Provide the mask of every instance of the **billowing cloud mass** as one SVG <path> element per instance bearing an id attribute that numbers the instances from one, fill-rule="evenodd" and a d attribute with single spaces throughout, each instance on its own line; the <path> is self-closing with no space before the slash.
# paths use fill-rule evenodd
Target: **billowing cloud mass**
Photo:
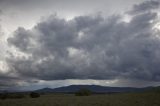
<path id="1" fill-rule="evenodd" d="M 160 7 L 159 6 L 160 3 L 157 1 L 151 0 L 153 1 L 148 1 L 144 2 L 139 5 L 136 5 L 134 6 L 132 11 L 130 12 L 132 13 L 136 13 L 147 12 Z"/>
<path id="2" fill-rule="evenodd" d="M 160 56 L 159 58 L 160 50 L 160 39 L 159 14 L 157 10 L 159 9 L 159 1 L 147 1 L 135 6 L 128 12 L 127 10 L 124 14 L 112 15 L 108 17 L 104 17 L 99 14 L 80 16 L 74 18 L 70 20 L 66 20 L 55 15 L 53 15 L 46 19 L 38 23 L 31 29 L 26 29 L 20 26 L 7 40 L 10 50 L 7 51 L 8 55 L 5 59 L 10 75 L 6 74 L 0 74 L 1 76 L 6 77 L 5 80 L 10 79 L 11 76 L 18 82 L 18 84 L 41 80 L 48 81 L 56 80 L 75 79 L 83 79 L 106 80 L 124 79 L 133 80 L 156 81 L 160 82 Z"/>

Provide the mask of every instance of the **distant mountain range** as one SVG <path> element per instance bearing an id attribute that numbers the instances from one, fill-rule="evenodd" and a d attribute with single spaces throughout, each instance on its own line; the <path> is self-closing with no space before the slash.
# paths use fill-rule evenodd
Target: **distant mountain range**
<path id="1" fill-rule="evenodd" d="M 71 86 L 67 86 L 51 89 L 53 88 L 45 88 L 37 90 L 35 90 L 35 92 L 42 93 L 54 93 L 52 92 L 58 93 L 62 92 L 63 93 L 73 93 L 81 89 L 88 89 L 92 91 L 92 92 L 99 93 L 106 93 L 121 92 L 133 92 L 131 91 L 135 92 L 142 91 L 149 89 L 151 89 L 154 87 L 137 88 L 131 87 L 110 87 L 95 85 L 69 85 Z"/>

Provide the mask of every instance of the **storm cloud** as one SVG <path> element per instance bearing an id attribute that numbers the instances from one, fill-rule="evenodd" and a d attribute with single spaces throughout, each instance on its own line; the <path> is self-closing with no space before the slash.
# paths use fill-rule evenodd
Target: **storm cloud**
<path id="1" fill-rule="evenodd" d="M 140 4 L 141 5 L 136 5 L 134 6 L 132 11 L 130 11 L 132 14 L 137 13 L 143 12 L 147 12 L 157 8 L 159 8 L 159 2 L 158 1 L 150 0 L 152 1 L 147 1 Z"/>
<path id="2" fill-rule="evenodd" d="M 159 85 L 160 79 L 160 56 L 159 58 L 160 50 L 160 16 L 159 9 L 160 2 L 157 0 L 145 1 L 139 4 L 138 3 L 131 8 L 127 10 L 122 13 L 118 13 L 113 10 L 113 15 L 109 15 L 109 9 L 103 8 L 101 13 L 97 8 L 95 14 L 84 13 L 85 15 L 80 14 L 90 8 L 98 6 L 103 7 L 102 4 L 109 3 L 113 3 L 110 1 L 106 2 L 105 0 L 101 3 L 97 0 L 93 2 L 91 7 L 87 7 L 92 1 L 82 2 L 78 2 L 75 3 L 71 0 L 63 2 L 64 1 L 54 1 L 48 0 L 45 2 L 40 1 L 40 6 L 36 5 L 39 1 L 37 0 L 13 0 L 15 1 L 7 0 L 0 0 L 0 68 L 0 89 L 20 89 L 24 90 L 31 89 L 37 89 L 40 87 L 53 87 L 74 84 L 94 84 L 108 86 L 134 86 L 138 87 Z M 59 11 L 55 14 L 49 15 L 46 11 L 39 8 L 47 6 L 49 8 L 53 3 L 54 7 L 50 10 L 59 9 L 63 4 L 64 6 L 61 12 Z M 70 17 L 70 13 L 75 7 L 79 8 L 74 10 L 79 14 L 73 18 L 63 18 L 58 15 L 64 12 L 66 17 Z M 35 21 L 31 25 L 29 22 L 30 18 L 36 19 L 38 13 L 45 13 L 38 16 L 42 16 L 47 14 L 50 16 L 42 17 L 40 21 Z M 31 11 L 31 17 L 27 16 L 27 11 Z M 84 4 L 84 8 L 78 7 L 79 3 L 82 5 Z M 37 13 L 36 9 L 40 9 Z M 118 1 L 114 4 L 119 4 Z M 73 6 L 70 4 L 76 4 Z M 88 12 L 92 12 L 89 9 Z M 115 10 L 119 8 L 118 6 Z M 26 27 L 28 23 L 28 27 Z"/>
<path id="3" fill-rule="evenodd" d="M 159 2 L 155 1 L 147 1 L 135 6 L 128 12 L 122 15 L 113 15 L 106 17 L 101 16 L 101 14 L 88 15 L 84 16 L 79 16 L 74 18 L 70 20 L 66 20 L 55 15 L 53 15 L 46 19 L 38 23 L 31 29 L 27 29 L 20 27 L 14 32 L 13 36 L 8 38 L 9 46 L 14 48 L 16 52 L 9 51 L 10 56 L 8 56 L 6 60 L 8 65 L 12 72 L 15 72 L 17 76 L 28 79 L 45 80 L 82 79 L 112 80 L 117 79 L 141 80 L 152 81 L 160 81 L 160 64 L 160 56 L 159 58 L 160 50 L 160 39 L 159 30 L 156 26 L 158 22 L 159 15 L 157 11 L 151 11 L 159 8 Z M 130 17 L 129 21 L 123 20 L 126 15 Z"/>

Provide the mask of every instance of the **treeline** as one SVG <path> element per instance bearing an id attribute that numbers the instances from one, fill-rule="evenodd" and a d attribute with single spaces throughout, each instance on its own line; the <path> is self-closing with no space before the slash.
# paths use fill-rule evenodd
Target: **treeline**
<path id="1" fill-rule="evenodd" d="M 40 97 L 40 94 L 35 92 L 25 93 L 14 93 L 2 92 L 4 93 L 0 93 L 0 98 L 1 100 L 10 99 L 20 99 L 28 97 L 32 98 L 36 98 Z"/>

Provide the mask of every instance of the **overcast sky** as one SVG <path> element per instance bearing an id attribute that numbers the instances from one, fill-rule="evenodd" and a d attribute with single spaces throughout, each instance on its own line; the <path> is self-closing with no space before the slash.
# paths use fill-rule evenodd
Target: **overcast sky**
<path id="1" fill-rule="evenodd" d="M 159 8 L 160 2 L 155 0 L 108 0 L 32 0 L 0 0 L 0 77 L 0 89 L 20 89 L 24 90 L 29 89 L 36 89 L 44 87 L 50 87 L 54 88 L 60 86 L 75 84 L 93 84 L 107 86 L 131 86 L 135 87 L 156 86 L 160 84 L 160 39 L 160 17 Z"/>

